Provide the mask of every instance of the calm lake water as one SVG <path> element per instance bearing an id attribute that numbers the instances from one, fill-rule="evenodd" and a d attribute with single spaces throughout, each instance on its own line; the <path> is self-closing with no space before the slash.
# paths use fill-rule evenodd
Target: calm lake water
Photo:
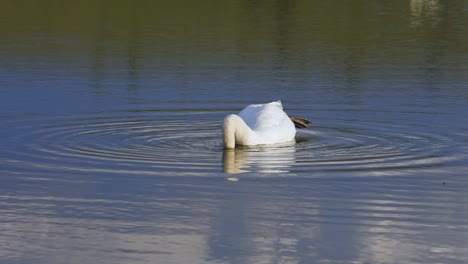
<path id="1" fill-rule="evenodd" d="M 468 2 L 428 0 L 394 1 L 175 1 L 160 3 L 149 1 L 24 1 L 6 1 L 0 10 L 0 263 L 433 263 L 468 263 Z M 252 103 L 264 103 L 281 99 L 288 114 L 311 118 L 312 127 L 298 132 L 296 145 L 223 150 L 221 135 L 222 118 Z M 226 180 L 236 176 L 237 182 Z"/>

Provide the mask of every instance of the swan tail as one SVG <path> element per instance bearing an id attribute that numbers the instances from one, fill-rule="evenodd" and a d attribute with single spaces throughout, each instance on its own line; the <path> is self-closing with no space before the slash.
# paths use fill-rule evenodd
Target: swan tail
<path id="1" fill-rule="evenodd" d="M 292 116 L 294 117 L 290 117 L 291 120 L 294 124 L 296 128 L 307 128 L 311 122 L 311 121 L 306 118 L 302 117 L 298 117 Z"/>

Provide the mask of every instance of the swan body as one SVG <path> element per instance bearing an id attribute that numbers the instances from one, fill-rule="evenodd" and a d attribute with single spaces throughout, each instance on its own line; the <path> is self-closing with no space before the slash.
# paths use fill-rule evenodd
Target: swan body
<path id="1" fill-rule="evenodd" d="M 282 143 L 294 141 L 296 130 L 295 125 L 284 111 L 280 101 L 263 104 L 257 104 L 249 105 L 236 115 L 234 114 L 228 115 L 224 120 L 223 132 L 224 136 L 224 144 L 225 148 L 233 148 L 237 145 L 244 145 L 248 146 L 257 145 Z"/>

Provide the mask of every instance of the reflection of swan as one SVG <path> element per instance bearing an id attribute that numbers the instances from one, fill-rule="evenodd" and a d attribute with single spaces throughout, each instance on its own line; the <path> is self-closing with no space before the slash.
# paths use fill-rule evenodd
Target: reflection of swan
<path id="1" fill-rule="evenodd" d="M 288 172 L 295 162 L 295 154 L 296 148 L 293 143 L 277 145 L 266 147 L 247 147 L 232 149 L 225 149 L 223 155 L 223 164 L 224 172 L 230 174 L 244 173 L 246 172 L 253 171 L 261 173 L 277 173 Z"/>
<path id="2" fill-rule="evenodd" d="M 274 144 L 293 141 L 296 133 L 295 127 L 307 127 L 309 122 L 307 119 L 294 117 L 290 118 L 283 110 L 281 102 L 277 101 L 266 104 L 257 104 L 248 106 L 237 115 L 232 114 L 227 116 L 224 121 L 223 133 L 224 135 L 224 146 L 231 149 L 238 145 L 251 145 Z"/>

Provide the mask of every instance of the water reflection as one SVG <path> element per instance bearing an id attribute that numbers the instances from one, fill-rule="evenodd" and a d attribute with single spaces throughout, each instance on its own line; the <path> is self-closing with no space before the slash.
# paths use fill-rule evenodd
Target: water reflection
<path id="1" fill-rule="evenodd" d="M 260 173 L 287 173 L 294 164 L 295 160 L 296 147 L 294 143 L 291 143 L 286 145 L 268 146 L 246 147 L 242 147 L 234 149 L 225 149 L 223 153 L 223 168 L 225 173 L 231 174 L 244 173 L 252 171 Z"/>
<path id="2" fill-rule="evenodd" d="M 438 0 L 410 0 L 410 6 L 412 18 L 412 26 L 422 26 L 425 21 L 429 21 L 433 22 L 438 20 L 440 5 Z"/>
<path id="3" fill-rule="evenodd" d="M 0 198 L 2 202 L 0 229 L 0 258 L 24 260 L 35 259 L 34 263 L 90 263 L 97 259 L 104 259 L 103 263 L 315 263 L 323 261 L 350 263 L 408 263 L 414 258 L 431 260 L 435 263 L 462 263 L 467 260 L 468 252 L 466 245 L 468 233 L 459 231 L 468 229 L 466 214 L 467 194 L 462 185 L 437 185 L 438 178 L 425 176 L 425 180 L 415 180 L 410 177 L 397 180 L 381 179 L 345 179 L 299 180 L 281 179 L 273 181 L 242 181 L 232 184 L 212 179 L 162 181 L 156 177 L 137 176 L 128 180 L 113 177 L 101 178 L 99 182 L 60 182 L 50 179 L 41 191 L 44 182 L 33 179 L 16 180 L 10 177 L 2 181 Z M 24 188 L 23 194 L 5 195 L 12 183 Z"/>

